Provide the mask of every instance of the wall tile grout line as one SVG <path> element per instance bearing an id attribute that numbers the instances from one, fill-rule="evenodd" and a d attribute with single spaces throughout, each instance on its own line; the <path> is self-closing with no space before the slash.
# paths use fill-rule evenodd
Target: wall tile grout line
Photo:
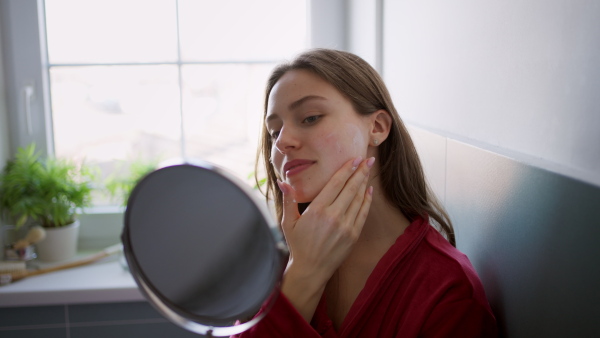
<path id="1" fill-rule="evenodd" d="M 124 325 L 147 324 L 164 323 L 168 323 L 169 321 L 163 318 L 157 318 L 153 319 L 127 320 L 104 321 L 92 322 L 70 323 L 70 327 L 80 327 L 101 326 L 107 326 Z"/>
<path id="2" fill-rule="evenodd" d="M 65 316 L 66 334 L 66 338 L 70 338 L 70 334 L 69 317 L 69 309 L 67 304 L 65 304 Z"/>
<path id="3" fill-rule="evenodd" d="M 163 318 L 156 318 L 152 319 L 126 320 L 105 321 L 73 323 L 59 324 L 28 325 L 0 327 L 0 331 L 30 330 L 37 329 L 67 328 L 67 337 L 70 337 L 70 328 L 79 327 L 107 326 L 130 325 L 141 324 L 145 324 L 168 323 L 169 321 Z"/>
<path id="4" fill-rule="evenodd" d="M 41 325 L 30 325 L 12 326 L 0 327 L 0 331 L 11 331 L 20 330 L 39 329 L 43 329 L 62 328 L 67 326 L 64 324 L 43 324 Z"/>

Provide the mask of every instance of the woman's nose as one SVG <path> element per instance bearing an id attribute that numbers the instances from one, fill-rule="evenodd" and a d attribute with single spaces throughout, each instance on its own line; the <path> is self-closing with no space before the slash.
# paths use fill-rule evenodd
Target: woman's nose
<path id="1" fill-rule="evenodd" d="M 285 153 L 293 149 L 297 148 L 299 144 L 299 140 L 291 128 L 287 128 L 283 127 L 280 131 L 275 143 L 275 146 L 280 153 Z"/>

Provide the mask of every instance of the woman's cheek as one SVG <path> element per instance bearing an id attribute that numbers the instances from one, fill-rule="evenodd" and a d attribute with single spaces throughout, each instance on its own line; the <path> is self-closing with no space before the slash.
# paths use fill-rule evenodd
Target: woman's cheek
<path id="1" fill-rule="evenodd" d="M 346 162 L 360 156 L 364 158 L 366 156 L 368 147 L 365 136 L 362 129 L 354 123 L 349 123 L 339 128 L 346 132 L 339 134 L 330 133 L 324 136 L 323 138 L 325 146 L 328 150 L 327 158 L 328 158 L 332 161 L 331 165 L 335 167 L 333 171 L 334 172 L 341 168 Z"/>

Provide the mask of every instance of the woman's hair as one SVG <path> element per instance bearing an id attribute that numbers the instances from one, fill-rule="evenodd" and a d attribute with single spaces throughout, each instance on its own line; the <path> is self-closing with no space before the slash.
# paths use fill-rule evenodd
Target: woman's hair
<path id="1" fill-rule="evenodd" d="M 348 52 L 326 49 L 313 49 L 300 54 L 293 61 L 281 64 L 274 69 L 267 83 L 265 95 L 264 113 L 266 117 L 270 92 L 279 79 L 287 72 L 293 70 L 308 70 L 329 83 L 350 100 L 357 113 L 361 115 L 369 115 L 379 110 L 386 110 L 391 116 L 393 121 L 388 138 L 378 146 L 381 185 L 388 200 L 402 212 L 411 222 L 418 216 L 429 217 L 451 244 L 455 247 L 455 236 L 452 224 L 447 214 L 427 184 L 419 158 L 413 143 L 393 104 L 389 93 L 381 77 L 369 64 L 359 57 Z M 277 175 L 270 161 L 272 140 L 264 123 L 257 156 L 256 173 L 261 159 L 267 172 L 266 188 L 263 192 L 268 199 L 273 198 L 278 220 L 281 222 L 283 214 L 283 196 L 276 183 Z"/>

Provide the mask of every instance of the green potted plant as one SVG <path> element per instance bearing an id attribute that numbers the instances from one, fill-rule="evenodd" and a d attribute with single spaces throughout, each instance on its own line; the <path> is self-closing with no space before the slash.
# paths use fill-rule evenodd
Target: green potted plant
<path id="1" fill-rule="evenodd" d="M 9 222 L 13 222 L 16 228 L 20 228 L 27 223 L 40 225 L 46 230 L 46 238 L 37 245 L 39 258 L 48 261 L 64 260 L 72 257 L 76 251 L 79 227 L 78 212 L 84 207 L 90 205 L 94 172 L 86 166 L 79 166 L 68 160 L 51 157 L 41 158 L 34 144 L 24 148 L 19 148 L 13 160 L 9 160 L 0 176 L 0 210 L 3 218 Z"/>
<path id="2" fill-rule="evenodd" d="M 121 206 L 126 206 L 130 195 L 132 191 L 140 180 L 158 167 L 159 160 L 152 160 L 154 159 L 146 160 L 138 159 L 128 163 L 122 163 L 128 167 L 124 170 L 120 170 L 109 176 L 105 182 L 105 186 L 109 196 L 113 201 L 118 202 Z"/>

